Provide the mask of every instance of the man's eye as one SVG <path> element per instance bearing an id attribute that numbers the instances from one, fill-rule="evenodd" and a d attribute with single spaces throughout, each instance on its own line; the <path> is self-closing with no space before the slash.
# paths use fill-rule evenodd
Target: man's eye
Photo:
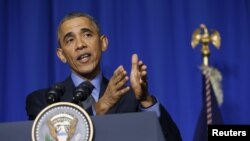
<path id="1" fill-rule="evenodd" d="M 75 39 L 72 38 L 70 38 L 66 40 L 67 45 L 68 44 L 70 43 Z"/>
<path id="2" fill-rule="evenodd" d="M 84 37 L 92 37 L 92 34 L 90 33 L 86 33 L 85 32 Z"/>

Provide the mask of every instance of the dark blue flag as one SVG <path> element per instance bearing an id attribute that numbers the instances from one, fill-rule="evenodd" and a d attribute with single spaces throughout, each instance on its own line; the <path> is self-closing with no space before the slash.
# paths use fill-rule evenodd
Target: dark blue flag
<path id="1" fill-rule="evenodd" d="M 218 70 L 214 68 L 210 67 L 203 67 L 202 70 L 203 70 L 202 81 L 202 107 L 199 118 L 197 122 L 196 129 L 194 136 L 194 141 L 207 141 L 208 139 L 208 133 L 207 128 L 208 130 L 208 124 L 223 124 L 223 121 L 219 106 L 219 102 L 221 105 L 222 101 L 222 97 L 223 97 L 221 86 L 220 87 L 221 76 Z M 209 93 L 210 97 L 208 95 Z"/>

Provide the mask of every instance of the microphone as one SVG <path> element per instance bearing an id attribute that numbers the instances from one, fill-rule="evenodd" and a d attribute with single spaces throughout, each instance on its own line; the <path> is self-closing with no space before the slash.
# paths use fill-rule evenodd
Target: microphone
<path id="1" fill-rule="evenodd" d="M 59 102 L 61 97 L 64 93 L 65 89 L 63 85 L 59 84 L 57 84 L 54 86 L 48 91 L 47 96 L 47 102 L 50 104 L 57 102 Z"/>
<path id="2" fill-rule="evenodd" d="M 81 101 L 84 101 L 91 95 L 93 88 L 94 90 L 94 86 L 88 81 L 84 81 L 86 82 L 81 83 L 75 90 L 73 94 L 73 103 L 77 104 Z"/>

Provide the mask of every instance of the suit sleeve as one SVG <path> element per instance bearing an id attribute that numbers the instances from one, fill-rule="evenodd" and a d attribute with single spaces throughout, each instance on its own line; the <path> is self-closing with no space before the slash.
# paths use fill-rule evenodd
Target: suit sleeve
<path id="1" fill-rule="evenodd" d="M 46 95 L 45 95 L 47 90 L 39 90 L 34 92 L 33 92 L 26 97 L 26 112 L 29 120 L 34 120 L 38 114 L 42 111 L 42 109 L 46 107 L 47 104 L 46 99 Z"/>
<path id="2" fill-rule="evenodd" d="M 164 108 L 161 104 L 160 106 L 160 110 L 161 114 L 160 118 L 159 118 L 163 133 L 166 139 L 166 141 L 182 141 L 182 138 L 178 128 L 173 120 L 169 114 Z"/>

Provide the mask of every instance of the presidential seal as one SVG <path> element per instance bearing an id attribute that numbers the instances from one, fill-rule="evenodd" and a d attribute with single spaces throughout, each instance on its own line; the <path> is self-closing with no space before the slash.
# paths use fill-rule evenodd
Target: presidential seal
<path id="1" fill-rule="evenodd" d="M 88 114 L 84 109 L 77 105 L 72 103 L 66 102 L 59 102 L 49 106 L 42 110 L 36 118 L 33 124 L 32 129 L 32 141 L 92 141 L 93 137 L 93 124 L 89 115 Z"/>

